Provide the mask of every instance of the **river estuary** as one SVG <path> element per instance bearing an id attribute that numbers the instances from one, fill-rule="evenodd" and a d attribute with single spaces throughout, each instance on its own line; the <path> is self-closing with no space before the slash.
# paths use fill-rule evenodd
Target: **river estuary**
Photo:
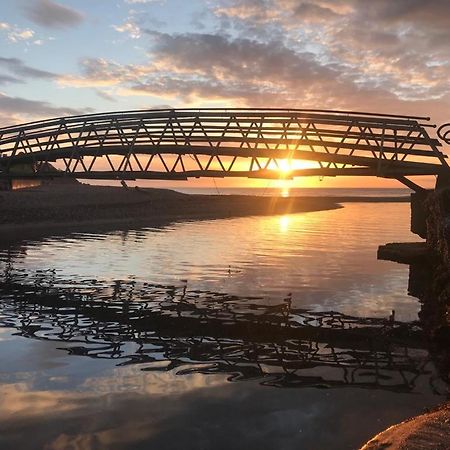
<path id="1" fill-rule="evenodd" d="M 419 300 L 408 295 L 408 266 L 376 260 L 377 246 L 389 242 L 418 240 L 409 230 L 409 205 L 405 203 L 346 203 L 342 209 L 271 217 L 250 217 L 178 223 L 166 227 L 96 234 L 79 234 L 18 243 L 0 251 L 1 288 L 0 297 L 0 449 L 184 449 L 354 449 L 379 431 L 443 401 L 448 391 L 427 352 L 418 324 Z"/>

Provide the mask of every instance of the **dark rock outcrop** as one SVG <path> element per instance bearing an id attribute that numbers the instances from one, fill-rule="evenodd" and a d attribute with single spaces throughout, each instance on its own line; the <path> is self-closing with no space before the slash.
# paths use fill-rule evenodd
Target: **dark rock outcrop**
<path id="1" fill-rule="evenodd" d="M 431 256 L 429 248 L 426 242 L 415 242 L 413 243 L 391 243 L 383 245 L 379 247 L 377 257 L 382 260 L 387 260 L 401 263 L 403 264 L 428 263 Z"/>
<path id="2" fill-rule="evenodd" d="M 443 264 L 450 270 L 450 189 L 438 191 L 429 194 L 425 202 L 425 206 L 427 214 L 426 224 L 427 228 L 427 234 L 426 239 L 429 247 L 433 249 Z"/>
<path id="3" fill-rule="evenodd" d="M 450 363 L 450 189 L 440 189 L 433 192 L 429 191 L 412 197 L 412 215 L 416 214 L 416 222 L 420 222 L 421 216 L 424 220 L 426 242 L 418 243 L 396 243 L 380 246 L 377 258 L 410 264 L 410 284 L 409 288 L 411 295 L 416 296 L 422 301 L 422 307 L 420 317 L 425 332 L 429 339 L 430 351 L 435 354 L 435 359 L 443 377 L 449 379 Z M 414 231 L 414 216 L 412 222 L 412 231 Z"/>
<path id="4" fill-rule="evenodd" d="M 431 273 L 430 282 L 421 299 L 423 304 L 421 315 L 421 319 L 430 338 L 432 348 L 437 354 L 437 364 L 449 380 L 450 362 L 450 189 L 444 189 L 430 194 L 425 203 L 427 214 L 427 243 L 434 256 L 430 269 Z"/>

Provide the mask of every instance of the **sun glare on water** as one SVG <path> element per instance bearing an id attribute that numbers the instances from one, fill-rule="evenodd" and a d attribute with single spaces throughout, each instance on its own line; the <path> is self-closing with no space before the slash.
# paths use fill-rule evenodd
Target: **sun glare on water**
<path id="1" fill-rule="evenodd" d="M 279 228 L 280 232 L 285 233 L 289 232 L 290 218 L 288 215 L 284 215 L 279 218 Z"/>

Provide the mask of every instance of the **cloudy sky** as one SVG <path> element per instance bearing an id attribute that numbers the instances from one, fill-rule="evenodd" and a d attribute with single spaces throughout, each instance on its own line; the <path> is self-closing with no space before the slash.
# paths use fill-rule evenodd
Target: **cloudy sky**
<path id="1" fill-rule="evenodd" d="M 165 105 L 173 107 L 237 106 L 256 106 L 346 109 L 431 116 L 437 124 L 450 120 L 450 0 L 132 0 L 0 0 L 0 125 L 47 117 L 86 112 L 148 108 Z"/>

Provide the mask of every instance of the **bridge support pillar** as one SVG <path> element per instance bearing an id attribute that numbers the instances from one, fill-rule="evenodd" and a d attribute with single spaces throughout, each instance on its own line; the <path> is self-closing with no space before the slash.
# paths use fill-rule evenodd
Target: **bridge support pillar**
<path id="1" fill-rule="evenodd" d="M 417 192 L 411 194 L 411 231 L 416 234 L 425 239 L 427 238 L 427 211 L 425 205 L 427 199 L 429 194 L 433 192 L 432 190 L 425 190 Z"/>

